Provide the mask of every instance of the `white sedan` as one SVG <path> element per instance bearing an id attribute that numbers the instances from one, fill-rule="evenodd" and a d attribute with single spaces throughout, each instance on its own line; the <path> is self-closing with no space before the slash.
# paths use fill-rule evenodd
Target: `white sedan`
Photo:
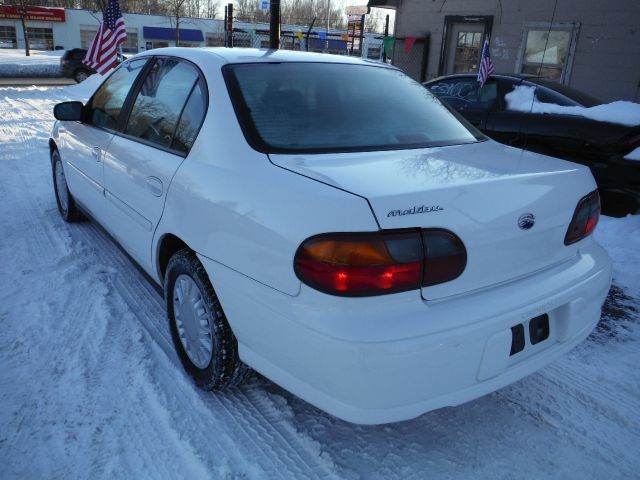
<path id="1" fill-rule="evenodd" d="M 395 68 L 358 59 L 284 51 L 172 48 L 149 51 L 129 59 L 107 77 L 87 103 L 67 102 L 55 105 L 56 122 L 49 142 L 57 204 L 65 221 L 79 220 L 83 213 L 99 222 L 164 291 L 170 328 L 183 365 L 202 388 L 218 390 L 238 384 L 250 366 L 286 389 L 335 416 L 357 423 L 383 423 L 408 419 L 440 407 L 457 405 L 503 387 L 541 368 L 583 340 L 597 323 L 612 278 L 609 256 L 591 237 L 601 210 L 593 176 L 582 166 L 508 147 L 489 140 L 441 104 L 431 93 Z"/>

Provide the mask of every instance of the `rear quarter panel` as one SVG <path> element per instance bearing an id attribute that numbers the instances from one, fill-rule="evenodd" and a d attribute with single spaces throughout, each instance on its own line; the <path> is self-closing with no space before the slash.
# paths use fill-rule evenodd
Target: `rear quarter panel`
<path id="1" fill-rule="evenodd" d="M 152 258 L 158 259 L 158 244 L 165 234 L 175 234 L 199 254 L 222 264 L 268 286 L 290 295 L 298 295 L 300 284 L 293 270 L 294 255 L 299 245 L 307 238 L 316 234 L 335 231 L 376 231 L 378 226 L 366 200 L 354 195 L 273 165 L 266 155 L 255 151 L 247 145 L 237 120 L 218 66 L 207 69 L 201 67 L 206 74 L 209 93 L 209 109 L 202 128 L 190 153 L 177 172 L 169 188 L 164 212 L 154 237 Z"/>

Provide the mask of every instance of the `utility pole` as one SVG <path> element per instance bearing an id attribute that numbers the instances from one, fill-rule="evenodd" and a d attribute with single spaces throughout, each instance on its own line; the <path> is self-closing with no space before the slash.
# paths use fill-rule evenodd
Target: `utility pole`
<path id="1" fill-rule="evenodd" d="M 328 51 L 329 49 L 329 40 L 330 20 L 331 4 L 331 0 L 327 0 L 327 19 L 326 32 L 327 40 L 326 47 Z"/>
<path id="2" fill-rule="evenodd" d="M 226 47 L 233 47 L 233 4 L 229 3 L 226 8 L 226 21 L 225 25 L 226 35 Z"/>
<path id="3" fill-rule="evenodd" d="M 385 40 L 388 37 L 389 33 L 389 25 L 390 17 L 388 13 L 386 16 L 384 30 L 384 36 Z M 387 60 L 386 51 L 384 47 L 384 41 L 383 44 L 383 61 L 386 62 Z"/>
<path id="4" fill-rule="evenodd" d="M 269 49 L 279 49 L 280 43 L 280 0 L 270 0 L 270 40 Z"/>

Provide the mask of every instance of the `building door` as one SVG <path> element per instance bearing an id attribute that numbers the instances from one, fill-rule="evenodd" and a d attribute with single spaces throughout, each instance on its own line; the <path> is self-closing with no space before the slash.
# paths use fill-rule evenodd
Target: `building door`
<path id="1" fill-rule="evenodd" d="M 490 33 L 492 22 L 492 17 L 481 16 L 475 17 L 446 16 L 439 71 L 439 75 L 447 75 L 457 73 L 474 73 L 478 71 L 483 42 L 486 35 Z"/>

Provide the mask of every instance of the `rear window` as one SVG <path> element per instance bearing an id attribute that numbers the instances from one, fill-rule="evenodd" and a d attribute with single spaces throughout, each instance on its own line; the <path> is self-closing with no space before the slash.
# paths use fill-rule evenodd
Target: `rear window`
<path id="1" fill-rule="evenodd" d="M 86 50 L 82 50 L 74 49 L 75 50 L 70 50 L 66 52 L 65 57 L 66 58 L 70 60 L 79 60 L 83 59 L 86 53 Z"/>
<path id="2" fill-rule="evenodd" d="M 566 97 L 579 105 L 586 107 L 591 107 L 603 104 L 603 102 L 592 96 L 562 84 L 542 78 L 527 78 L 526 80 L 532 83 L 545 87 Z M 571 105 L 565 101 L 564 103 L 560 103 L 557 98 L 555 99 L 544 100 L 540 97 L 539 100 L 548 103 L 553 103 Z"/>
<path id="3" fill-rule="evenodd" d="M 423 86 L 397 70 L 383 67 L 325 63 L 232 64 L 224 68 L 224 74 L 238 118 L 248 141 L 257 150 L 276 153 L 317 153 L 406 149 L 469 143 L 485 138 L 480 133 L 465 126 L 433 95 Z"/>

